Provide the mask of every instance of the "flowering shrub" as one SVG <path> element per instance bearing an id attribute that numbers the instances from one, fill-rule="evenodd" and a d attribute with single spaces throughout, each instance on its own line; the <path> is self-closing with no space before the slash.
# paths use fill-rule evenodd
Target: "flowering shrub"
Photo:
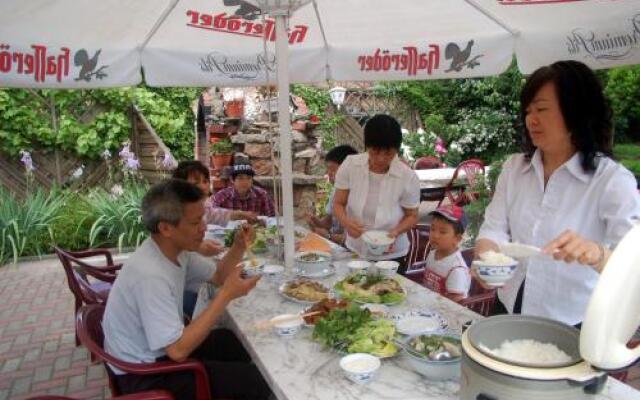
<path id="1" fill-rule="evenodd" d="M 513 116 L 505 110 L 477 109 L 479 110 L 467 110 L 458 124 L 451 125 L 451 132 L 448 138 L 450 152 L 457 153 L 460 159 L 478 158 L 489 161 L 509 153 L 516 151 L 516 133 Z"/>

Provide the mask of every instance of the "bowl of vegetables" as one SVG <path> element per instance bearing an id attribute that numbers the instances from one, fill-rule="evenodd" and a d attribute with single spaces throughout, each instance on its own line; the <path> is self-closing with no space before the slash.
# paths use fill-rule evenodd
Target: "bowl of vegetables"
<path id="1" fill-rule="evenodd" d="M 415 371 L 420 374 L 431 380 L 452 380 L 459 379 L 461 367 L 461 347 L 460 338 L 451 334 L 423 334 L 411 336 L 404 342 L 404 354 L 408 362 Z"/>
<path id="2" fill-rule="evenodd" d="M 317 251 L 309 251 L 305 252 L 299 252 L 295 254 L 295 264 L 299 271 L 304 274 L 310 275 L 322 273 L 326 269 L 328 269 L 331 258 L 331 254 L 329 253 Z"/>

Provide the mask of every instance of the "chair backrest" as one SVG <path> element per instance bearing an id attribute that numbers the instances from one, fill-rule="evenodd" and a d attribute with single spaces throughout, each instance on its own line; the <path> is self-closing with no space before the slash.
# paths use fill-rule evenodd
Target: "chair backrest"
<path id="1" fill-rule="evenodd" d="M 425 261 L 430 248 L 429 243 L 429 224 L 416 224 L 408 233 L 410 244 L 406 259 L 407 273 L 413 270 L 412 266 L 417 263 Z M 423 269 L 421 267 L 417 269 Z"/>
<path id="2" fill-rule="evenodd" d="M 64 250 L 58 247 L 53 247 L 64 268 L 70 290 L 76 298 L 76 301 L 86 304 L 94 304 L 106 301 L 105 294 L 96 290 L 96 286 L 90 281 L 90 277 L 103 282 L 109 283 L 113 283 L 121 266 L 118 264 L 114 264 L 110 252 L 103 249 L 97 249 L 78 252 L 73 252 Z M 106 260 L 106 265 L 101 267 L 90 265 L 81 259 L 99 255 L 105 256 Z"/>
<path id="3" fill-rule="evenodd" d="M 454 179 L 456 179 L 460 171 L 465 171 L 465 178 L 470 188 L 472 188 L 476 183 L 478 174 L 484 174 L 485 169 L 485 165 L 481 160 L 477 159 L 471 159 L 463 161 L 459 164 L 454 172 Z"/>
<path id="4" fill-rule="evenodd" d="M 76 332 L 80 341 L 87 349 L 94 358 L 105 363 L 105 368 L 107 372 L 110 388 L 113 395 L 122 394 L 118 386 L 112 371 L 106 363 L 108 362 L 117 365 L 119 360 L 107 353 L 104 349 L 104 335 L 102 327 L 102 321 L 105 309 L 105 304 L 89 304 L 82 307 L 76 315 Z"/>
<path id="5" fill-rule="evenodd" d="M 461 254 L 468 267 L 471 267 L 473 260 L 475 249 L 474 247 L 472 247 L 461 250 Z"/>
<path id="6" fill-rule="evenodd" d="M 209 400 L 211 392 L 207 373 L 202 363 L 196 360 L 189 360 L 179 363 L 171 361 L 164 361 L 149 363 L 136 363 L 124 361 L 113 356 L 106 352 L 104 348 L 104 333 L 102 327 L 102 322 L 106 306 L 102 304 L 91 304 L 82 306 L 76 316 L 76 332 L 81 342 L 96 359 L 103 362 L 108 375 L 111 392 L 115 396 L 122 394 L 110 365 L 127 373 L 147 375 L 186 371 L 194 374 L 196 399 Z"/>
<path id="7" fill-rule="evenodd" d="M 438 157 L 432 156 L 421 157 L 417 159 L 414 165 L 414 170 L 432 169 L 436 169 L 441 168 L 442 162 Z"/>
<path id="8" fill-rule="evenodd" d="M 451 179 L 446 186 L 444 190 L 445 194 L 438 204 L 438 208 L 442 204 L 445 198 L 447 198 L 451 204 L 454 204 L 462 206 L 466 204 L 464 193 L 464 187 L 456 186 L 459 188 L 455 189 L 460 171 L 464 171 L 465 175 L 465 179 L 469 188 L 473 188 L 476 184 L 478 174 L 484 174 L 485 167 L 483 162 L 478 159 L 471 159 L 461 162 L 455 169 Z"/>
<path id="9" fill-rule="evenodd" d="M 170 392 L 163 390 L 152 390 L 121 396 L 113 397 L 112 400 L 174 400 L 175 398 Z M 79 399 L 65 396 L 49 395 L 44 395 L 42 396 L 37 396 L 28 398 L 27 400 L 74 400 Z"/>

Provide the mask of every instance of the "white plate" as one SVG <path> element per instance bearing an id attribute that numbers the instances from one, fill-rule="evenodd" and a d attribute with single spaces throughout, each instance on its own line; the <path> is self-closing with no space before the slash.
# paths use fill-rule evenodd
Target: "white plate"
<path id="1" fill-rule="evenodd" d="M 301 304 L 314 304 L 320 300 L 304 300 L 298 299 L 287 294 L 284 291 L 285 287 L 292 281 L 288 281 L 283 283 L 279 286 L 278 291 L 283 297 L 291 301 Z M 328 297 L 334 297 L 334 295 L 327 287 L 328 293 Z M 326 288 L 325 284 L 323 286 Z"/>
<path id="2" fill-rule="evenodd" d="M 534 257 L 539 256 L 543 254 L 540 248 L 530 245 L 523 244 L 515 242 L 510 242 L 506 243 L 499 244 L 500 251 L 504 254 L 513 258 L 521 258 Z"/>
<path id="3" fill-rule="evenodd" d="M 302 271 L 296 268 L 293 269 L 294 273 L 298 276 L 308 278 L 324 278 L 332 275 L 336 272 L 336 268 L 332 265 L 328 265 L 328 267 L 319 272 L 311 273 L 304 271 Z"/>
<path id="4" fill-rule="evenodd" d="M 398 332 L 407 335 L 415 335 L 420 334 L 442 332 L 446 330 L 448 326 L 448 322 L 439 313 L 435 312 L 416 310 L 393 315 L 389 318 L 394 321 Z"/>

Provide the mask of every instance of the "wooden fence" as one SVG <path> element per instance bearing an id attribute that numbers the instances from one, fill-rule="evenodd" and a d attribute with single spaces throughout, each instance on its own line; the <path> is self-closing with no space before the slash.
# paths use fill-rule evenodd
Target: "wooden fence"
<path id="1" fill-rule="evenodd" d="M 108 182 L 109 169 L 106 162 L 102 160 L 90 160 L 77 158 L 75 155 L 59 151 L 47 152 L 38 150 L 31 153 L 35 169 L 28 181 L 24 165 L 20 162 L 20 157 L 10 157 L 0 152 L 0 185 L 20 197 L 24 197 L 27 191 L 36 188 L 43 188 L 48 191 L 54 186 L 67 188 L 74 190 L 104 185 Z M 169 173 L 162 165 L 163 156 L 170 151 L 158 136 L 140 111 L 133 107 L 131 112 L 132 124 L 132 131 L 130 137 L 132 144 L 132 149 L 139 158 L 141 164 L 140 173 L 144 180 L 154 183 L 166 177 Z M 78 174 L 80 168 L 83 174 Z"/>

